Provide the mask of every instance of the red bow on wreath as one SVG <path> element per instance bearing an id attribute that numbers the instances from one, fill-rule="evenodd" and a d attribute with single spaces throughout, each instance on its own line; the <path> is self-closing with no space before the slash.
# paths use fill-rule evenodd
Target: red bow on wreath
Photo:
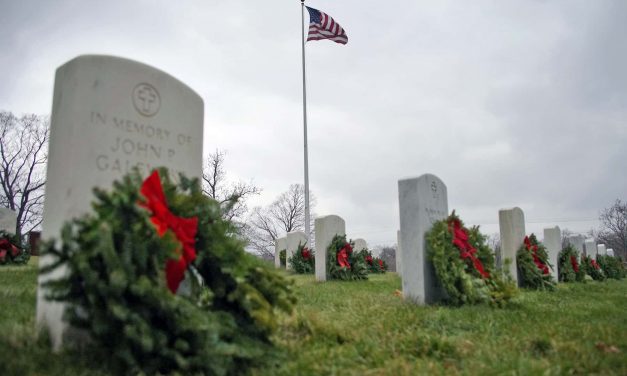
<path id="1" fill-rule="evenodd" d="M 579 266 L 578 264 L 575 256 L 571 255 L 570 257 L 570 261 L 574 271 L 577 273 L 579 272 Z"/>
<path id="2" fill-rule="evenodd" d="M 311 254 L 308 248 L 303 248 L 302 252 L 301 252 L 303 259 L 308 260 L 311 256 Z"/>
<path id="3" fill-rule="evenodd" d="M 595 268 L 593 269 L 599 270 L 600 268 L 600 267 L 596 261 L 597 260 L 591 259 L 591 265 Z"/>
<path id="4" fill-rule="evenodd" d="M 349 243 L 346 243 L 344 247 L 337 253 L 337 259 L 338 263 L 341 267 L 345 267 L 349 269 L 351 268 L 350 264 L 348 260 L 348 255 L 352 252 L 352 248 Z"/>
<path id="5" fill-rule="evenodd" d="M 373 260 L 372 256 L 369 255 L 365 257 L 365 261 L 370 265 L 371 265 L 373 264 Z"/>
<path id="6" fill-rule="evenodd" d="M 384 267 L 383 260 L 379 259 L 378 261 L 380 269 L 382 270 L 386 269 Z"/>
<path id="7" fill-rule="evenodd" d="M 543 274 L 548 275 L 549 273 L 549 269 L 547 265 L 542 262 L 537 254 L 538 248 L 539 247 L 535 244 L 531 244 L 531 242 L 528 236 L 526 236 L 524 240 L 524 242 L 526 249 L 532 253 L 533 260 L 536 265 L 543 273 Z"/>
<path id="8" fill-rule="evenodd" d="M 468 235 L 458 219 L 454 219 L 449 225 L 449 230 L 451 230 L 453 237 L 452 243 L 460 250 L 460 257 L 465 260 L 466 259 L 470 259 L 472 262 L 474 267 L 480 274 L 484 278 L 489 278 L 489 273 L 485 271 L 483 266 L 481 262 L 475 255 L 477 251 L 468 241 Z"/>
<path id="9" fill-rule="evenodd" d="M 184 278 L 185 270 L 196 258 L 195 241 L 198 223 L 197 217 L 187 218 L 178 217 L 169 211 L 166 200 L 162 187 L 158 171 L 155 170 L 143 183 L 140 192 L 147 200 L 139 205 L 149 210 L 152 215 L 150 219 L 156 228 L 158 235 L 162 237 L 168 229 L 172 231 L 182 246 L 177 251 L 179 258 L 167 260 L 165 268 L 167 284 L 172 293 L 176 293 L 181 282 Z"/>
<path id="10" fill-rule="evenodd" d="M 2 238 L 1 240 L 0 238 L 0 261 L 4 262 L 7 254 L 8 253 L 10 252 L 12 258 L 16 257 L 19 253 L 20 249 L 13 244 L 7 239 L 6 238 Z"/>

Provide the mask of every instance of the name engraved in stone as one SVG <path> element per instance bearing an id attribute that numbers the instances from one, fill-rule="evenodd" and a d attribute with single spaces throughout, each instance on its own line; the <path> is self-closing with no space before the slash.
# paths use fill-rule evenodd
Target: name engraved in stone
<path id="1" fill-rule="evenodd" d="M 137 122 L 133 120 L 127 119 L 117 116 L 109 116 L 100 112 L 92 111 L 90 115 L 91 124 L 110 126 L 117 130 L 122 132 L 138 134 L 147 137 L 162 140 L 169 140 L 171 133 L 169 130 L 158 127 L 148 124 Z M 179 144 L 181 139 L 182 135 L 179 135 Z M 191 137 L 187 135 L 187 139 L 188 137 L 191 143 Z"/>

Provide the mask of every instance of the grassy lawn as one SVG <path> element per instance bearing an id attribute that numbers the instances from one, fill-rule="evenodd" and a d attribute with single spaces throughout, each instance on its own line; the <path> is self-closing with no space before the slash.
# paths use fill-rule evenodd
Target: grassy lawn
<path id="1" fill-rule="evenodd" d="M 256 375 L 340 375 L 493 374 L 606 374 L 627 375 L 627 280 L 560 285 L 557 292 L 522 292 L 510 308 L 494 309 L 484 306 L 456 308 L 438 306 L 418 307 L 404 303 L 395 293 L 400 287 L 400 279 L 393 273 L 373 276 L 369 281 L 315 283 L 312 276 L 294 276 L 299 303 L 293 316 L 286 318 L 276 337 L 277 351 L 267 364 L 251 371 Z M 36 257 L 27 267 L 0 267 L 0 375 L 82 375 L 109 374 L 105 365 L 87 353 L 69 352 L 54 355 L 49 352 L 45 336 L 35 339 Z"/>

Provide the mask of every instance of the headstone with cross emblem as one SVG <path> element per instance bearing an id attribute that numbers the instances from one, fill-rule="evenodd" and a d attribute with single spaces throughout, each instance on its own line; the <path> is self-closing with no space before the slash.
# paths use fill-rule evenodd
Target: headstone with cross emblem
<path id="1" fill-rule="evenodd" d="M 525 234 L 525 226 L 524 213 L 520 208 L 515 207 L 510 209 L 503 209 L 499 210 L 499 221 L 501 245 L 501 253 L 503 261 L 503 266 L 508 265 L 508 270 L 514 280 L 518 283 L 518 277 L 516 263 L 516 255 L 518 250 L 524 242 Z"/>
<path id="2" fill-rule="evenodd" d="M 144 64 L 116 57 L 91 55 L 77 57 L 58 68 L 56 72 L 52 113 L 42 236 L 43 240 L 58 238 L 63 223 L 89 211 L 94 187 L 109 188 L 114 180 L 118 179 L 135 168 L 146 177 L 155 167 L 166 166 L 175 179 L 180 172 L 189 177 L 201 178 L 202 172 L 203 101 L 194 91 L 170 75 Z M 60 346 L 67 328 L 61 320 L 63 305 L 45 300 L 45 292 L 41 285 L 47 278 L 54 278 L 58 275 L 40 275 L 37 305 L 37 322 L 48 328 L 55 348 Z M 40 267 L 49 264 L 50 260 L 42 256 Z"/>
<path id="3" fill-rule="evenodd" d="M 447 218 L 448 214 L 447 187 L 437 176 L 430 174 L 425 174 L 417 178 L 398 180 L 400 225 L 401 260 L 401 270 L 403 295 L 405 299 L 417 304 L 430 304 L 442 300 L 446 295 L 436 275 L 433 265 L 427 258 L 425 234 L 432 228 L 434 222 Z"/>

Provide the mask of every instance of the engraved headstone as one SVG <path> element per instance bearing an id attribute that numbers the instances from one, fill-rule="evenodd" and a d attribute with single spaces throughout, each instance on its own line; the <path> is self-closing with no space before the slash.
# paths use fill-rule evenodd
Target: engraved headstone
<path id="1" fill-rule="evenodd" d="M 400 276 L 402 277 L 402 251 L 401 238 L 401 234 L 400 230 L 397 230 L 397 248 L 395 254 L 395 259 L 396 273 Z"/>
<path id="2" fill-rule="evenodd" d="M 180 172 L 191 178 L 202 178 L 203 101 L 197 94 L 184 84 L 166 73 L 141 63 L 121 58 L 96 55 L 84 55 L 76 58 L 59 67 L 56 72 L 51 120 L 46 190 L 42 228 L 42 239 L 59 238 L 62 223 L 90 211 L 94 187 L 110 188 L 113 181 L 135 168 L 145 177 L 155 168 L 168 167 L 172 178 L 176 178 Z M 45 299 L 46 292 L 40 285 L 49 278 L 56 278 L 65 271 L 57 269 L 54 275 L 40 275 L 37 304 L 37 322 L 49 329 L 54 348 L 58 349 L 62 342 L 66 327 L 62 320 L 63 305 Z M 45 256 L 39 261 L 40 268 L 48 265 L 51 260 Z"/>
<path id="3" fill-rule="evenodd" d="M 598 244 L 597 253 L 598 256 L 604 256 L 608 253 L 606 253 L 606 248 L 605 244 Z"/>
<path id="4" fill-rule="evenodd" d="M 518 283 L 519 282 L 516 264 L 516 253 L 523 243 L 525 236 L 525 223 L 523 211 L 517 207 L 509 209 L 503 209 L 499 210 L 499 221 L 501 244 L 501 250 L 502 264 L 505 265 L 506 260 L 510 260 L 509 271 L 513 279 Z"/>
<path id="5" fill-rule="evenodd" d="M 279 238 L 275 240 L 275 266 L 278 268 L 285 268 L 287 265 L 287 251 L 286 252 L 286 261 L 285 259 L 286 264 L 285 266 L 281 265 L 280 254 L 281 250 L 287 250 L 287 238 L 283 237 L 284 238 Z"/>
<path id="6" fill-rule="evenodd" d="M 0 207 L 0 230 L 2 230 L 9 233 L 14 234 L 16 230 L 17 220 L 17 213 L 10 209 L 4 207 Z"/>
<path id="7" fill-rule="evenodd" d="M 364 249 L 368 250 L 368 246 L 366 241 L 365 240 L 361 238 L 358 238 L 353 240 L 354 244 L 354 247 L 353 248 L 355 252 L 358 252 Z"/>
<path id="8" fill-rule="evenodd" d="M 300 244 L 307 244 L 307 238 L 305 233 L 301 231 L 296 231 L 287 233 L 286 240 L 286 269 L 292 269 L 288 260 L 293 257 L 297 250 Z"/>
<path id="9" fill-rule="evenodd" d="M 577 250 L 580 254 L 583 254 L 584 250 L 584 245 L 585 239 L 583 235 L 572 235 L 567 238 L 567 243 Z"/>
<path id="10" fill-rule="evenodd" d="M 584 244 L 585 251 L 585 255 L 594 259 L 596 259 L 597 251 L 597 247 L 595 239 L 591 238 L 587 239 L 585 239 Z"/>
<path id="11" fill-rule="evenodd" d="M 434 222 L 447 218 L 448 214 L 447 189 L 445 185 L 437 176 L 430 174 L 424 174 L 417 178 L 398 180 L 400 223 L 400 227 L 402 250 L 402 288 L 404 299 L 417 304 L 431 304 L 443 299 L 446 295 L 436 275 L 432 263 L 427 259 L 425 234 L 431 229 Z"/>
<path id="12" fill-rule="evenodd" d="M 544 228 L 544 237 L 543 242 L 545 246 L 547 251 L 549 264 L 553 267 L 549 270 L 551 270 L 551 274 L 555 280 L 558 280 L 558 261 L 559 253 L 561 250 L 561 231 L 559 227 L 560 226 L 556 226 L 552 228 Z"/>
<path id="13" fill-rule="evenodd" d="M 315 218 L 315 275 L 316 281 L 327 281 L 327 270 L 326 266 L 327 254 L 327 249 L 335 235 L 345 235 L 345 221 L 340 217 L 336 215 L 328 215 L 326 216 Z"/>

